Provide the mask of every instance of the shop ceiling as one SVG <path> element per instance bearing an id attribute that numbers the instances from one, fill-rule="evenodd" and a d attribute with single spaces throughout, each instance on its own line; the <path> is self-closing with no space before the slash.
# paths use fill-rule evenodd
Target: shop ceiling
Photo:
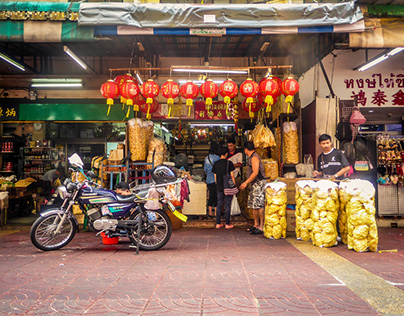
<path id="1" fill-rule="evenodd" d="M 31 71 L 27 71 L 23 76 L 84 76 L 88 74 L 72 63 L 73 67 L 62 67 L 71 60 L 64 52 L 63 48 L 66 44 L 92 67 L 98 75 L 109 75 L 109 69 L 114 66 L 119 67 L 128 65 L 132 61 L 131 67 L 159 67 L 161 57 L 182 57 L 185 66 L 188 58 L 199 58 L 199 65 L 210 61 L 214 58 L 224 59 L 229 57 L 244 58 L 248 66 L 268 66 L 279 58 L 286 58 L 293 63 L 292 72 L 298 76 L 304 73 L 335 48 L 348 48 L 348 33 L 319 33 L 275 34 L 262 34 L 249 31 L 243 34 L 242 30 L 215 36 L 206 36 L 175 34 L 171 32 L 149 35 L 116 35 L 113 30 L 108 34 L 108 28 L 94 27 L 95 40 L 86 40 L 76 41 L 72 39 L 67 42 L 47 42 L 43 40 L 39 42 L 11 41 L 0 41 L 0 51 L 10 56 L 17 58 L 31 66 Z M 9 76 L 17 76 L 23 74 L 18 70 L 4 62 L 0 62 L 0 88 L 8 88 L 15 83 L 9 81 Z M 402 0 L 360 0 L 361 4 L 402 4 Z"/>

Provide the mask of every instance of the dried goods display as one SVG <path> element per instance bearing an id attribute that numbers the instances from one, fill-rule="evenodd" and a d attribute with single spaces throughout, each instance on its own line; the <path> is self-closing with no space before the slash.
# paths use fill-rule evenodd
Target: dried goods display
<path id="1" fill-rule="evenodd" d="M 128 141 L 129 149 L 131 153 L 131 160 L 133 161 L 146 160 L 147 152 L 147 146 L 146 148 L 148 136 L 149 134 L 148 123 L 138 118 L 128 120 Z"/>
<path id="2" fill-rule="evenodd" d="M 314 225 L 312 235 L 312 241 L 314 246 L 325 247 L 331 247 L 337 244 L 337 231 L 336 226 L 338 215 L 339 206 L 338 189 L 338 185 L 330 180 L 321 180 L 316 183 L 316 188 L 313 197 L 314 201 L 313 202 L 314 207 L 311 215 L 314 222 Z"/>
<path id="3" fill-rule="evenodd" d="M 162 164 L 166 159 L 166 148 L 165 144 L 163 140 L 159 138 L 152 138 L 149 143 L 148 150 L 147 163 L 151 163 L 154 162 L 154 166 L 155 167 Z M 152 168 L 151 164 L 150 166 L 149 164 L 149 168 Z M 153 155 L 154 157 L 154 161 L 153 160 Z"/>
<path id="4" fill-rule="evenodd" d="M 265 174 L 267 178 L 268 179 L 272 181 L 276 180 L 279 176 L 279 172 L 278 165 L 277 161 L 273 159 L 262 159 L 263 167 L 264 165 Z"/>
<path id="5" fill-rule="evenodd" d="M 339 215 L 338 219 L 339 231 L 341 239 L 344 244 L 348 244 L 348 230 L 347 215 L 346 208 L 347 204 L 347 200 L 349 196 L 346 191 L 348 183 L 351 181 L 349 180 L 345 180 L 340 182 L 339 187 L 339 199 L 340 203 L 339 210 Z"/>
<path id="6" fill-rule="evenodd" d="M 283 136 L 284 162 L 287 164 L 295 164 L 299 163 L 299 143 L 297 127 L 296 123 L 292 122 L 283 122 Z"/>
<path id="7" fill-rule="evenodd" d="M 265 190 L 265 213 L 264 232 L 264 236 L 267 238 L 276 239 L 285 238 L 286 236 L 287 221 L 286 220 L 287 190 L 287 184 L 280 182 L 268 183 Z"/>
<path id="8" fill-rule="evenodd" d="M 314 222 L 311 215 L 312 211 L 314 207 L 314 200 L 313 195 L 315 191 L 316 186 L 316 182 L 311 180 L 301 180 L 296 182 L 296 192 L 295 196 L 296 204 L 296 209 L 295 213 L 296 217 L 296 228 L 295 230 L 297 239 L 305 241 L 312 239 L 312 233 L 314 226 Z"/>
<path id="9" fill-rule="evenodd" d="M 348 248 L 353 249 L 358 252 L 362 252 L 371 251 L 376 252 L 378 247 L 378 232 L 375 217 L 375 202 L 374 198 L 375 194 L 375 189 L 371 182 L 364 180 L 353 180 L 346 184 L 346 206 L 348 229 Z"/>
<path id="10" fill-rule="evenodd" d="M 276 146 L 275 139 L 275 138 L 271 130 L 267 127 L 262 124 L 257 124 L 252 133 L 252 136 L 254 144 L 256 148 L 264 148 Z"/>
<path id="11" fill-rule="evenodd" d="M 255 151 L 260 157 L 262 159 L 264 159 L 268 157 L 268 152 L 267 148 L 256 148 Z"/>

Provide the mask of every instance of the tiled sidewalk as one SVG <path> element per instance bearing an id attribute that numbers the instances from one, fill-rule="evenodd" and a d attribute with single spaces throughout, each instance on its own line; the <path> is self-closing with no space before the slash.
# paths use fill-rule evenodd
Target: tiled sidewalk
<path id="1" fill-rule="evenodd" d="M 383 309 L 357 294 L 341 281 L 332 275 L 332 271 L 317 260 L 335 258 L 340 269 L 344 262 L 352 267 L 362 268 L 369 271 L 369 275 L 376 276 L 399 285 L 392 285 L 401 296 L 404 282 L 404 259 L 403 228 L 380 229 L 380 249 L 398 249 L 397 253 L 354 253 L 342 245 L 329 249 L 313 248 L 307 242 L 303 245 L 291 238 L 286 240 L 268 240 L 261 236 L 251 236 L 240 227 L 232 230 L 187 228 L 175 231 L 169 243 L 160 251 L 135 253 L 125 240 L 114 246 L 103 245 L 100 237 L 95 237 L 93 233 L 79 233 L 69 245 L 61 250 L 52 252 L 42 252 L 31 246 L 28 230 L 0 236 L 0 314 L 57 315 L 61 314 L 72 315 L 86 314 L 121 315 L 273 315 L 379 315 L 383 313 Z M 311 250 L 318 257 L 312 258 Z M 352 275 L 352 283 L 358 276 Z"/>

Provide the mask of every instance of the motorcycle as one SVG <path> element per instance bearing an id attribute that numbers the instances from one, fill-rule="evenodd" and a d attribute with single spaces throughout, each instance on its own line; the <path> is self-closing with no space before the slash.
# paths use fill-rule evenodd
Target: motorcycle
<path id="1" fill-rule="evenodd" d="M 92 173 L 85 174 L 83 169 L 84 165 L 79 155 L 75 154 L 68 158 L 70 163 L 74 168 L 75 178 L 79 180 L 79 174 L 84 175 L 85 181 L 72 181 L 68 179 L 57 190 L 59 195 L 63 200 L 62 206 L 58 208 L 52 208 L 41 213 L 39 218 L 33 224 L 30 231 L 30 237 L 34 246 L 41 250 L 47 251 L 60 249 L 71 242 L 79 228 L 77 219 L 73 213 L 73 205 L 77 204 L 87 219 L 88 224 L 98 235 L 102 233 L 109 237 L 128 237 L 132 243 L 131 247 L 135 247 L 138 254 L 139 249 L 146 250 L 157 250 L 163 247 L 170 239 L 172 232 L 172 223 L 165 210 L 170 211 L 182 221 L 186 221 L 187 217 L 176 210 L 174 205 L 167 198 L 166 186 L 180 184 L 181 179 L 177 179 L 174 172 L 166 166 L 157 166 L 152 173 L 153 183 L 144 184 L 134 187 L 131 195 L 120 195 L 111 190 L 103 189 L 91 179 Z M 154 200 L 148 197 L 154 194 Z"/>

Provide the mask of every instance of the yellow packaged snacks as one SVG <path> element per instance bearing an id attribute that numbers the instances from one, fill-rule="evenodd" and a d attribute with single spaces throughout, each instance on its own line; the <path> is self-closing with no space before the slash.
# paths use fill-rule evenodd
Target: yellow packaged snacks
<path id="1" fill-rule="evenodd" d="M 296 204 L 296 209 L 295 213 L 296 217 L 296 228 L 295 230 L 297 239 L 307 241 L 312 239 L 312 231 L 314 227 L 314 222 L 311 216 L 312 210 L 314 206 L 313 201 L 314 201 L 313 196 L 315 190 L 316 184 L 313 180 L 301 180 L 296 182 L 296 192 L 295 196 Z"/>
<path id="2" fill-rule="evenodd" d="M 286 218 L 287 191 L 286 190 L 287 187 L 285 183 L 279 182 L 267 184 L 265 190 L 265 212 L 264 235 L 267 238 L 275 239 L 286 238 L 286 229 L 287 225 Z"/>

